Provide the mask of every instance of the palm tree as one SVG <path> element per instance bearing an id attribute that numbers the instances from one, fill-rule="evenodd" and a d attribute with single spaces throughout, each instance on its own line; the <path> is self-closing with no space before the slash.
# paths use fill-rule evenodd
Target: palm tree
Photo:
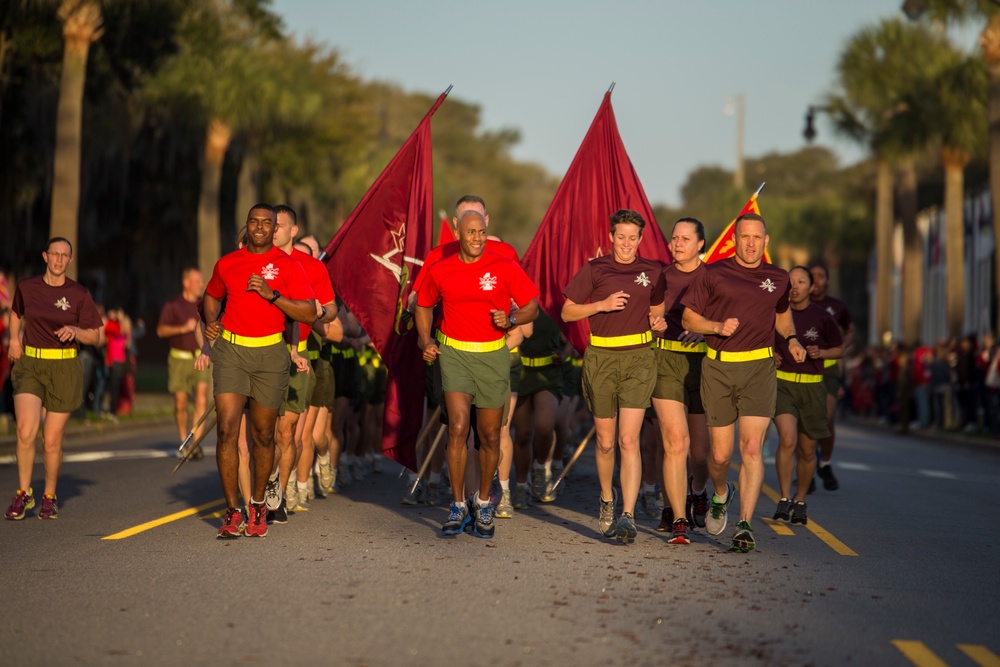
<path id="1" fill-rule="evenodd" d="M 923 247 L 916 221 L 917 207 L 916 158 L 931 139 L 930 129 L 919 98 L 913 93 L 943 67 L 943 55 L 950 47 L 942 36 L 920 25 L 913 26 L 891 19 L 862 30 L 850 39 L 839 60 L 837 90 L 828 97 L 827 104 L 838 130 L 871 150 L 876 157 L 876 244 L 877 248 L 876 327 L 879 334 L 890 330 L 892 249 L 892 188 L 895 181 L 904 240 L 903 321 L 903 339 L 911 344 L 919 337 L 922 295 Z"/>
<path id="2" fill-rule="evenodd" d="M 77 247 L 77 231 L 79 214 L 83 100 L 87 61 L 90 45 L 103 35 L 101 10 L 96 0 L 62 0 L 57 16 L 63 25 L 64 53 L 57 113 L 56 136 L 50 224 L 50 236 L 60 236 L 69 240 L 73 247 Z M 71 263 L 67 274 L 75 280 L 77 263 Z"/>

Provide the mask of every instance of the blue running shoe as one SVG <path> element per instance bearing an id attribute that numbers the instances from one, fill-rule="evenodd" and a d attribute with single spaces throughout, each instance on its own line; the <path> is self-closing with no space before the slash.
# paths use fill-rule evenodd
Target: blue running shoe
<path id="1" fill-rule="evenodd" d="M 468 507 L 464 502 L 461 505 L 453 503 L 448 518 L 441 528 L 444 535 L 457 535 L 462 533 L 471 522 L 472 518 L 469 513 Z"/>
<path id="2" fill-rule="evenodd" d="M 495 510 L 493 505 L 479 506 L 474 499 L 475 493 L 473 497 L 470 501 L 470 507 L 472 507 L 475 518 L 473 529 L 473 533 L 478 537 L 488 539 L 493 537 L 495 532 L 494 518 Z"/>

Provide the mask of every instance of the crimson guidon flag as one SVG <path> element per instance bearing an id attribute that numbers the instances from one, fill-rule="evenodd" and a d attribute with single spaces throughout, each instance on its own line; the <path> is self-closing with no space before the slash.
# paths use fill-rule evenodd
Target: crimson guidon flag
<path id="1" fill-rule="evenodd" d="M 325 249 L 325 259 L 334 287 L 350 311 L 356 316 L 386 364 L 388 371 L 383 425 L 382 452 L 413 471 L 417 467 L 414 447 L 422 423 L 425 368 L 412 319 L 405 310 L 413 279 L 431 247 L 434 215 L 432 204 L 431 117 L 450 91 L 450 87 L 437 100 L 370 188 Z"/>
<path id="2" fill-rule="evenodd" d="M 522 260 L 522 266 L 540 290 L 539 304 L 557 322 L 571 344 L 582 353 L 589 340 L 588 320 L 565 324 L 559 316 L 564 300 L 562 290 L 585 262 L 611 252 L 609 218 L 618 209 L 630 209 L 639 213 L 647 223 L 638 255 L 667 264 L 672 261 L 666 238 L 656 222 L 650 205 L 620 137 L 611 103 L 611 89 L 606 94 L 588 131 L 565 175 Z"/>

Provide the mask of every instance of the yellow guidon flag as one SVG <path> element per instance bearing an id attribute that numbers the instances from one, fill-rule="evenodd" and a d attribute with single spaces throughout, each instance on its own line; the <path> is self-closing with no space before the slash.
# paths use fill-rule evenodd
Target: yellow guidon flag
<path id="1" fill-rule="evenodd" d="M 734 240 L 734 228 L 735 220 L 745 213 L 755 213 L 760 215 L 760 210 L 757 202 L 757 198 L 764 186 L 764 182 L 750 198 L 739 214 L 724 230 L 706 252 L 703 261 L 706 263 L 710 263 L 733 256 L 735 251 Z M 765 247 L 763 260 L 768 263 L 772 263 L 769 253 Z"/>

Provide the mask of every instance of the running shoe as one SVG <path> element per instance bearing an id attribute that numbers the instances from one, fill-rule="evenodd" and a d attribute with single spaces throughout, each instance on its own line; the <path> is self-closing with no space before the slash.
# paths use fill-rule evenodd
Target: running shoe
<path id="1" fill-rule="evenodd" d="M 32 489 L 30 488 L 26 491 L 18 489 L 15 496 L 5 514 L 5 518 L 9 520 L 21 520 L 24 518 L 26 511 L 32 509 L 35 505 L 35 501 Z"/>
<path id="2" fill-rule="evenodd" d="M 489 539 L 493 537 L 495 532 L 494 515 L 494 506 L 491 504 L 484 506 L 480 506 L 476 500 L 477 493 L 473 493 L 469 500 L 469 506 L 473 508 L 474 517 L 473 534 L 480 538 Z"/>
<path id="3" fill-rule="evenodd" d="M 719 535 L 726 529 L 727 521 L 728 507 L 731 503 L 735 494 L 735 488 L 731 482 L 727 482 L 727 497 L 725 502 L 716 502 L 714 494 L 711 501 L 709 511 L 706 517 L 706 526 L 707 532 L 713 535 Z"/>
<path id="4" fill-rule="evenodd" d="M 534 461 L 531 468 L 531 494 L 534 499 L 541 499 L 544 493 L 547 480 L 545 466 Z"/>
<path id="5" fill-rule="evenodd" d="M 297 496 L 297 509 L 309 510 L 309 504 L 308 487 L 303 489 L 298 487 L 297 483 L 293 482 L 295 485 Z M 292 477 L 293 481 L 295 478 L 294 473 Z"/>
<path id="6" fill-rule="evenodd" d="M 441 505 L 442 501 L 441 494 L 441 487 L 440 483 L 428 482 L 424 488 L 423 501 L 428 507 L 435 507 Z"/>
<path id="7" fill-rule="evenodd" d="M 332 493 L 335 482 L 334 472 L 329 459 L 325 463 L 317 459 L 316 467 L 320 490 L 321 489 L 325 495 Z"/>
<path id="8" fill-rule="evenodd" d="M 516 484 L 512 492 L 512 505 L 515 510 L 522 510 L 528 508 L 530 505 L 530 500 L 527 485 Z"/>
<path id="9" fill-rule="evenodd" d="M 740 520 L 736 525 L 736 532 L 733 538 L 733 543 L 730 549 L 731 552 L 742 553 L 747 553 L 755 548 L 756 544 L 750 523 L 744 520 Z"/>
<path id="10" fill-rule="evenodd" d="M 264 495 L 266 505 L 269 510 L 274 511 L 282 504 L 282 495 L 277 470 L 275 470 L 266 483 Z"/>
<path id="11" fill-rule="evenodd" d="M 444 535 L 457 535 L 463 532 L 472 520 L 467 503 L 463 503 L 459 504 L 453 503 L 448 518 L 441 528 Z"/>
<path id="12" fill-rule="evenodd" d="M 384 455 L 376 454 L 372 456 L 371 464 L 371 468 L 373 473 L 380 474 L 384 472 Z"/>
<path id="13" fill-rule="evenodd" d="M 512 518 L 514 513 L 514 508 L 511 499 L 511 494 L 509 490 L 502 490 L 500 499 L 496 507 L 495 514 L 495 518 Z"/>
<path id="14" fill-rule="evenodd" d="M 223 523 L 218 532 L 217 537 L 221 539 L 237 538 L 245 531 L 246 522 L 243 508 L 227 508 Z"/>
<path id="15" fill-rule="evenodd" d="M 307 500 L 312 500 L 316 499 L 315 488 L 315 484 L 313 476 L 312 477 L 311 473 L 307 479 L 307 494 L 306 496 Z"/>
<path id="16" fill-rule="evenodd" d="M 690 494 L 690 511 L 689 520 L 697 527 L 702 528 L 706 527 L 706 519 L 709 509 L 709 499 L 707 489 L 698 494 Z"/>
<path id="17" fill-rule="evenodd" d="M 640 504 L 644 513 L 647 518 L 655 518 L 660 515 L 655 492 L 651 487 L 640 494 Z"/>
<path id="18" fill-rule="evenodd" d="M 410 482 L 407 483 L 405 494 L 401 500 L 401 504 L 408 505 L 416 505 L 423 502 L 423 485 L 419 479 L 415 486 Z"/>
<path id="19" fill-rule="evenodd" d="M 341 486 L 345 487 L 351 484 L 353 480 L 351 468 L 349 464 L 343 462 L 338 468 L 339 473 L 338 480 Z"/>
<path id="20" fill-rule="evenodd" d="M 657 531 L 662 532 L 667 532 L 672 530 L 674 519 L 673 510 L 671 506 L 665 506 L 662 510 L 660 523 L 657 527 Z"/>
<path id="21" fill-rule="evenodd" d="M 262 537 L 266 536 L 268 531 L 266 519 L 267 510 L 264 503 L 257 504 L 251 503 L 248 509 L 248 520 L 245 525 L 245 535 L 252 537 Z"/>
<path id="22" fill-rule="evenodd" d="M 691 529 L 689 521 L 682 517 L 675 520 L 672 525 L 671 537 L 668 539 L 668 543 L 675 544 L 691 544 Z"/>
<path id="23" fill-rule="evenodd" d="M 276 510 L 267 510 L 266 521 L 269 523 L 278 523 L 283 524 L 288 522 L 288 514 L 283 501 Z"/>
<path id="24" fill-rule="evenodd" d="M 776 521 L 788 522 L 790 518 L 791 502 L 788 498 L 783 497 L 778 502 L 773 518 Z"/>
<path id="25" fill-rule="evenodd" d="M 38 519 L 58 519 L 58 502 L 55 494 L 44 494 L 43 496 L 41 508 L 38 513 Z"/>
<path id="26" fill-rule="evenodd" d="M 616 533 L 619 540 L 624 544 L 634 541 L 637 535 L 636 527 L 633 514 L 629 512 L 624 512 L 618 520 Z"/>
<path id="27" fill-rule="evenodd" d="M 831 466 L 828 462 L 827 464 L 819 464 L 817 472 L 823 483 L 823 486 L 825 490 L 833 491 L 839 489 L 839 483 L 834 474 Z"/>
<path id="28" fill-rule="evenodd" d="M 791 518 L 790 520 L 792 524 L 804 525 L 808 525 L 807 508 L 807 504 L 804 502 L 800 502 L 796 501 L 791 507 Z"/>
<path id="29" fill-rule="evenodd" d="M 340 489 L 338 483 L 338 471 L 334 468 L 332 471 L 332 481 L 329 489 L 327 494 L 340 494 Z"/>
<path id="30" fill-rule="evenodd" d="M 614 537 L 616 533 L 614 514 L 615 503 L 614 492 L 613 497 L 609 502 L 599 496 L 600 507 L 599 512 L 598 528 L 600 533 L 605 537 Z"/>
<path id="31" fill-rule="evenodd" d="M 557 496 L 555 484 L 555 480 L 550 478 L 546 483 L 543 493 L 538 500 L 543 503 L 550 503 L 556 500 Z"/>

